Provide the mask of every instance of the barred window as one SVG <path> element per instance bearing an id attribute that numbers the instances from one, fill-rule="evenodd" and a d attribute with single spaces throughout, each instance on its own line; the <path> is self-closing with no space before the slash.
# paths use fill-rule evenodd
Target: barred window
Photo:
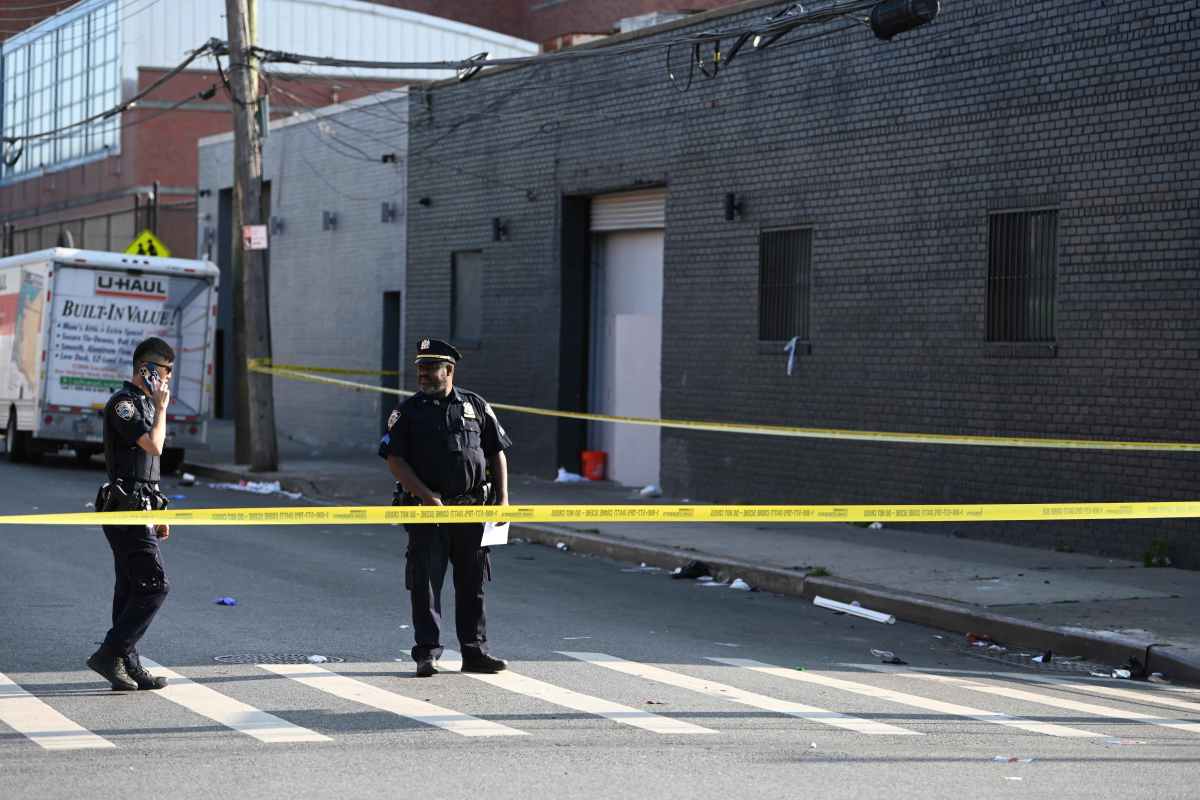
<path id="1" fill-rule="evenodd" d="M 812 228 L 797 228 L 763 231 L 760 236 L 759 311 L 759 341 L 782 341 L 794 338 L 807 341 L 809 337 L 810 297 L 812 263 Z"/>
<path id="2" fill-rule="evenodd" d="M 482 263 L 482 251 L 459 251 L 452 254 L 452 284 L 451 335 L 456 341 L 472 343 L 478 343 L 482 336 L 482 290 L 483 286 Z"/>
<path id="3" fill-rule="evenodd" d="M 1038 210 L 991 214 L 989 222 L 989 252 L 987 302 L 987 341 L 1000 342 L 1054 342 L 1054 328 L 1057 258 L 1057 210 Z"/>

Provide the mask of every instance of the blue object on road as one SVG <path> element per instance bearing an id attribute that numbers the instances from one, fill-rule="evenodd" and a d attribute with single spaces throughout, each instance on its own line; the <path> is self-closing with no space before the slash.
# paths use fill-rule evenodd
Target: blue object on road
<path id="1" fill-rule="evenodd" d="M 226 596 L 222 597 L 218 597 L 214 602 L 216 604 L 228 606 L 236 606 L 237 602 L 235 598 Z"/>
<path id="2" fill-rule="evenodd" d="M 186 495 L 180 494 L 172 495 L 168 496 L 168 499 L 173 500 L 182 500 L 186 499 Z"/>

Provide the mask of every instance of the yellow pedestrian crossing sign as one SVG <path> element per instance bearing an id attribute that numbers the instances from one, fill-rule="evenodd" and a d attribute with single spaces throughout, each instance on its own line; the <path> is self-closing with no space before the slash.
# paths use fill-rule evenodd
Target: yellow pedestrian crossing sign
<path id="1" fill-rule="evenodd" d="M 171 257 L 171 252 L 157 236 L 148 229 L 141 232 L 124 252 L 128 254 L 163 257 Z"/>

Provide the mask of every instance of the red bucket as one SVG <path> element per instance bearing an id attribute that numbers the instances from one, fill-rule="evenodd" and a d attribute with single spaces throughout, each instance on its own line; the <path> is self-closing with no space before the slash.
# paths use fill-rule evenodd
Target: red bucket
<path id="1" fill-rule="evenodd" d="M 603 480 L 605 476 L 606 460 L 606 453 L 603 451 L 582 451 L 581 455 L 582 469 L 582 474 L 586 478 L 594 481 Z"/>

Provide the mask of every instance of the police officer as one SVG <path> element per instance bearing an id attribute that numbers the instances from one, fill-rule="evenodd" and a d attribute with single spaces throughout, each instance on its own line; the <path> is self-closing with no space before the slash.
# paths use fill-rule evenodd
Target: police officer
<path id="1" fill-rule="evenodd" d="M 402 403 L 389 417 L 387 434 L 379 448 L 397 482 L 396 505 L 508 505 L 506 449 L 512 444 L 488 403 L 479 395 L 454 386 L 455 367 L 462 356 L 454 346 L 438 339 L 421 340 L 416 358 L 419 392 Z M 483 524 L 406 524 L 409 540 L 406 556 L 406 587 L 410 592 L 416 645 L 411 649 L 418 677 L 430 677 L 437 672 L 433 662 L 443 653 L 440 639 L 441 593 L 448 563 L 454 564 L 456 631 L 463 655 L 462 671 L 492 673 L 506 669 L 506 661 L 487 654 L 483 585 L 491 576 L 488 548 L 482 547 Z"/>
<path id="2" fill-rule="evenodd" d="M 138 345 L 133 356 L 133 377 L 112 395 L 104 409 L 104 449 L 108 481 L 97 496 L 96 511 L 152 510 L 166 508 L 166 501 L 159 491 L 160 459 L 166 436 L 166 414 L 170 399 L 169 383 L 176 353 L 163 339 L 149 338 Z M 141 665 L 136 648 L 166 598 L 169 589 L 159 549 L 159 541 L 169 538 L 169 525 L 102 526 L 112 551 L 116 577 L 112 607 L 112 625 L 99 649 L 87 661 L 87 666 L 108 680 L 114 690 L 151 690 L 165 687 L 166 678 L 153 676 Z"/>

